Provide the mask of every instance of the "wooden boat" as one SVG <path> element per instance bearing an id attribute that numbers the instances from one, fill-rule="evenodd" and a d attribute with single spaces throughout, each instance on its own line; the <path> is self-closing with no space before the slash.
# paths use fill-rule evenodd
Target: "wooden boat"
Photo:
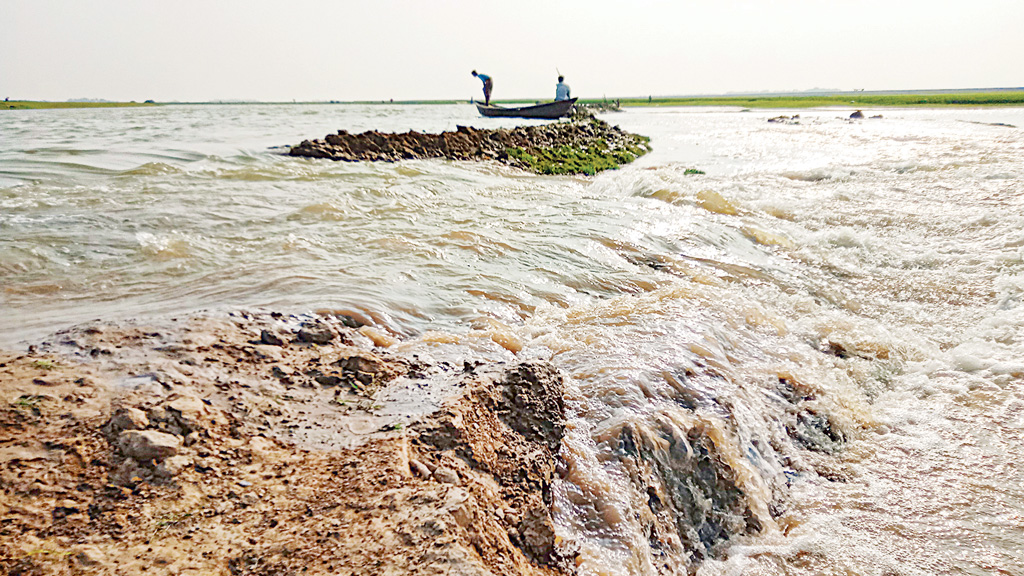
<path id="1" fill-rule="evenodd" d="M 578 98 L 574 98 L 567 100 L 557 101 L 523 107 L 509 108 L 475 103 L 479 111 L 484 117 L 511 117 L 545 119 L 556 119 L 568 115 Z"/>

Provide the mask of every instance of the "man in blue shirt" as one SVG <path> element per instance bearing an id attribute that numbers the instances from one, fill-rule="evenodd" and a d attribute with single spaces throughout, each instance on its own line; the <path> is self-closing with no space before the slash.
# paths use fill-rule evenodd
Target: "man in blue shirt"
<path id="1" fill-rule="evenodd" d="M 479 78 L 483 83 L 483 89 L 485 100 L 485 105 L 489 105 L 489 103 L 491 92 L 493 86 L 493 82 L 490 76 L 483 74 L 478 74 L 477 71 L 473 70 L 472 73 L 473 76 Z"/>
<path id="2" fill-rule="evenodd" d="M 564 83 L 564 76 L 559 75 L 558 79 L 558 83 L 556 86 L 556 91 L 555 100 L 558 101 L 567 100 L 571 98 L 570 93 L 570 87 Z"/>

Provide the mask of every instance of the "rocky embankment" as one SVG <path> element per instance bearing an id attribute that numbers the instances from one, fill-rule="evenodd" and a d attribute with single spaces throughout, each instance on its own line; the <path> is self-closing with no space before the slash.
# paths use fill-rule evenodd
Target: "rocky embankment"
<path id="1" fill-rule="evenodd" d="M 559 574 L 573 571 L 576 556 L 557 544 L 550 513 L 552 480 L 565 423 L 561 375 L 543 363 L 436 365 L 388 352 L 393 337 L 337 316 L 286 317 L 274 314 L 236 314 L 226 318 L 182 320 L 155 327 L 96 324 L 59 333 L 54 340 L 23 353 L 0 353 L 0 573 L 16 575 L 79 574 L 137 574 L 156 569 L 162 574 Z"/>
<path id="2" fill-rule="evenodd" d="M 543 174 L 593 174 L 629 163 L 650 150 L 648 138 L 626 132 L 584 112 L 574 116 L 570 121 L 495 130 L 459 126 L 456 131 L 433 134 L 411 131 L 404 133 L 384 133 L 372 131 L 352 135 L 343 129 L 320 140 L 306 141 L 290 149 L 290 156 L 321 158 L 344 161 L 395 161 L 411 159 L 440 158 L 455 160 L 491 160 Z"/>

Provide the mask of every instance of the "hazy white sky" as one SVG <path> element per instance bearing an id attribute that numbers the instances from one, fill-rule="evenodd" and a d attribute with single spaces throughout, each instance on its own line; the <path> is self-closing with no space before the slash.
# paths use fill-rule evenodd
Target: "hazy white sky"
<path id="1" fill-rule="evenodd" d="M 712 94 L 731 91 L 798 90 L 825 88 L 877 90 L 1024 86 L 1024 0 L 712 0 L 694 1 L 424 0 L 309 0 L 286 2 L 279 0 L 0 0 L 0 98 L 54 100 L 86 97 L 119 100 L 195 101 L 224 99 L 293 100 L 462 99 L 480 96 L 480 82 L 469 75 L 473 68 L 495 77 L 495 98 L 553 98 L 556 66 L 566 77 L 576 97 Z"/>

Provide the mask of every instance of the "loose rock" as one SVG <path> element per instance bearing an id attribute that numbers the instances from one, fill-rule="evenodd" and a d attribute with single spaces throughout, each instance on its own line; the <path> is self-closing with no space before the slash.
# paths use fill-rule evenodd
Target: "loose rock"
<path id="1" fill-rule="evenodd" d="M 460 483 L 459 477 L 455 471 L 446 467 L 439 467 L 434 471 L 433 476 L 435 480 L 444 483 L 456 485 Z"/>
<path id="2" fill-rule="evenodd" d="M 186 456 L 180 455 L 168 457 L 156 467 L 155 472 L 156 475 L 163 478 L 170 478 L 178 475 L 192 464 L 192 459 Z"/>
<path id="3" fill-rule="evenodd" d="M 419 476 L 423 478 L 428 478 L 431 476 L 431 472 L 429 468 L 424 464 L 418 460 L 414 459 L 410 459 L 410 468 L 412 472 Z"/>
<path id="4" fill-rule="evenodd" d="M 297 333 L 297 338 L 300 342 L 317 344 L 321 345 L 330 343 L 334 339 L 335 335 L 327 329 L 302 329 Z"/>
<path id="5" fill-rule="evenodd" d="M 118 432 L 126 430 L 141 430 L 149 427 L 149 421 L 145 413 L 139 409 L 134 407 L 118 408 L 111 418 L 109 425 L 111 429 Z"/>
<path id="6" fill-rule="evenodd" d="M 183 444 L 180 437 L 152 430 L 129 430 L 121 433 L 118 440 L 118 445 L 125 454 L 136 461 L 143 462 L 151 460 L 160 460 L 177 454 Z"/>
<path id="7" fill-rule="evenodd" d="M 284 345 L 284 340 L 275 334 L 265 329 L 261 331 L 260 339 L 260 343 L 267 345 L 280 346 Z"/>

